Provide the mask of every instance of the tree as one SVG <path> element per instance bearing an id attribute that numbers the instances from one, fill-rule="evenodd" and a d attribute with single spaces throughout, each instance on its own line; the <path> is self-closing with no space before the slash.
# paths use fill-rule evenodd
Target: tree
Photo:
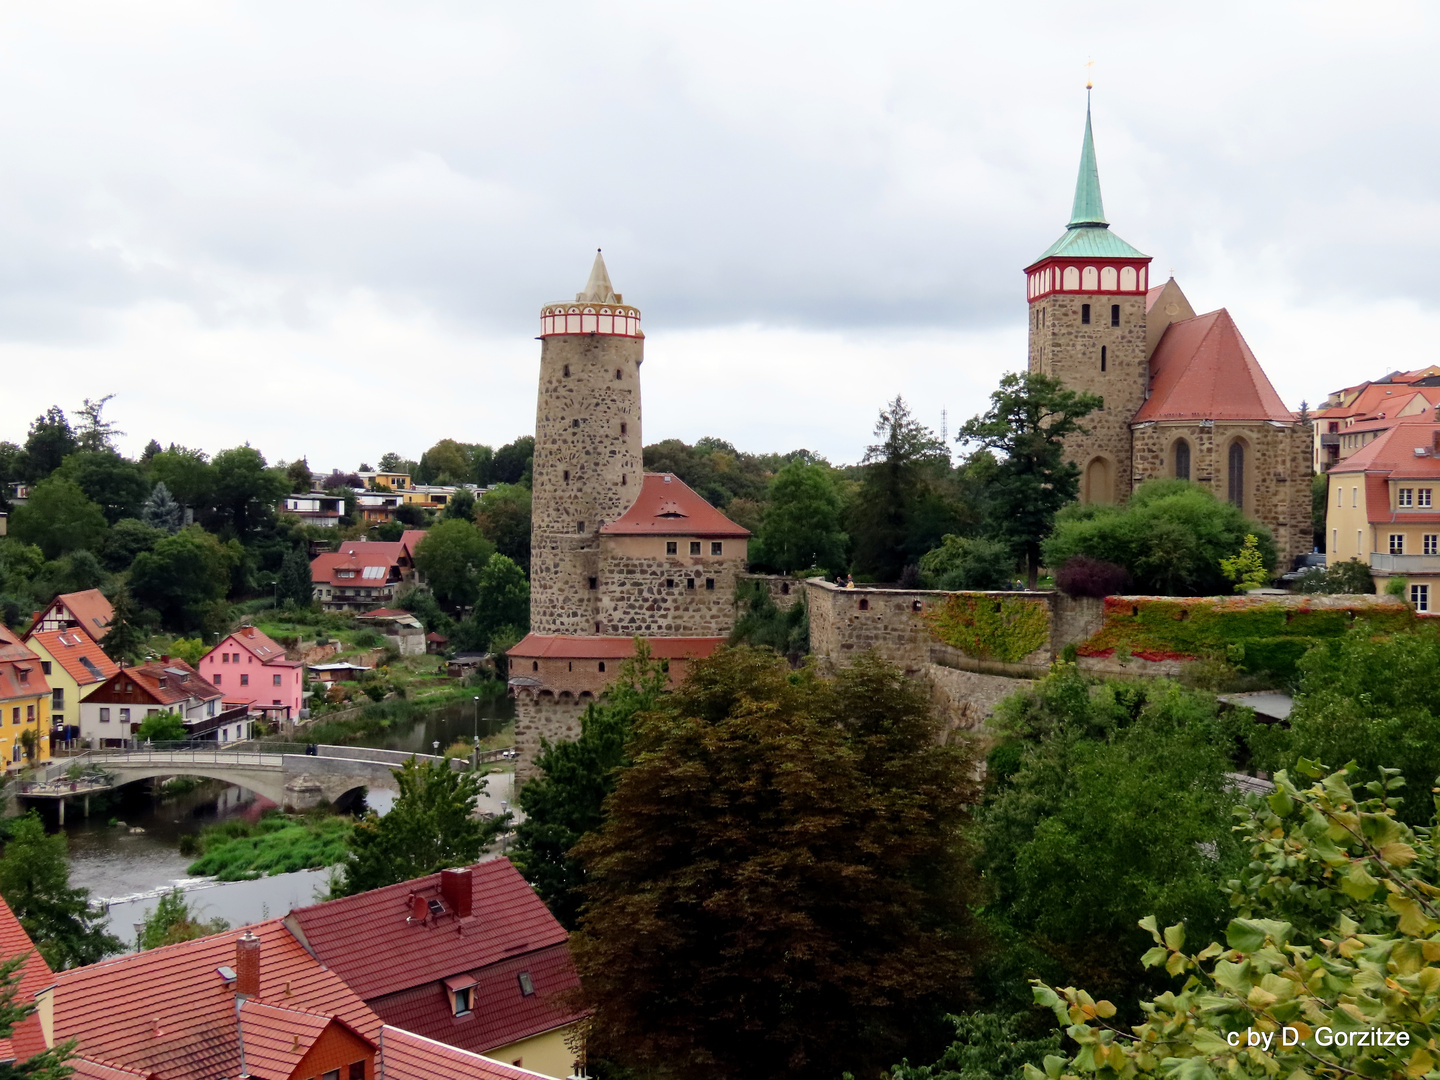
<path id="1" fill-rule="evenodd" d="M 469 521 L 447 520 L 439 522 L 429 530 L 417 546 L 414 557 L 416 566 L 424 576 L 432 591 L 441 602 L 455 609 L 473 604 L 478 596 L 479 573 L 494 553 L 494 548 Z"/>
<path id="2" fill-rule="evenodd" d="M 933 462 L 948 465 L 943 445 L 930 429 L 915 420 L 903 398 L 897 397 L 882 410 L 873 432 L 880 441 L 868 447 L 862 460 L 864 475 L 850 531 L 855 543 L 854 562 L 857 571 L 872 574 L 884 581 L 897 581 L 903 568 L 922 552 L 906 550 L 914 513 L 926 492 L 925 467 Z"/>
<path id="3" fill-rule="evenodd" d="M 79 450 L 101 453 L 105 452 L 114 453 L 114 440 L 125 433 L 118 430 L 114 423 L 103 418 L 103 409 L 117 395 L 108 394 L 96 400 L 85 398 L 82 407 L 78 412 L 80 420 L 77 436 Z"/>
<path id="4" fill-rule="evenodd" d="M 489 649 L 491 638 L 498 632 L 516 630 L 523 636 L 529 626 L 530 586 L 522 570 L 512 560 L 497 552 L 489 557 L 478 577 L 474 611 L 457 629 L 456 645 L 461 648 Z"/>
<path id="5" fill-rule="evenodd" d="M 138 624 L 139 613 L 128 589 L 121 587 L 110 597 L 113 613 L 107 630 L 100 643 L 103 650 L 114 662 L 133 664 L 143 657 L 146 635 Z"/>
<path id="6" fill-rule="evenodd" d="M 614 790 L 619 771 L 630 764 L 625 750 L 636 716 L 655 707 L 669 681 L 660 663 L 650 658 L 648 642 L 637 638 L 635 655 L 623 662 L 602 703 L 592 703 L 581 717 L 581 733 L 575 741 L 543 742 L 536 763 L 538 774 L 522 787 L 518 802 L 526 817 L 517 826 L 512 859 L 554 915 L 568 930 L 577 927 L 583 872 L 572 851 L 580 840 L 601 826 L 605 798 Z"/>
<path id="7" fill-rule="evenodd" d="M 453 772 L 448 762 L 419 764 L 413 756 L 394 772 L 401 793 L 383 819 L 371 811 L 357 824 L 349 842 L 349 852 L 336 895 L 348 895 L 424 876 L 445 868 L 473 863 L 501 831 L 508 827 L 509 814 L 484 823 L 472 815 L 487 780 L 473 772 Z"/>
<path id="8" fill-rule="evenodd" d="M 1145 1021 L 1126 1030 L 1112 1021 L 1116 1006 L 1073 987 L 1034 986 L 1035 1003 L 1048 1007 L 1078 1049 L 1026 1067 L 1027 1080 L 1052 1080 L 1073 1074 L 1137 1078 L 1304 1077 L 1400 1080 L 1430 1074 L 1440 1022 L 1432 1003 L 1440 976 L 1440 955 L 1431 940 L 1440 923 L 1440 876 L 1432 813 L 1420 829 L 1397 820 L 1395 805 L 1403 781 L 1392 771 L 1360 788 L 1345 770 L 1326 776 L 1322 768 L 1307 767 L 1299 776 L 1318 781 L 1303 789 L 1285 772 L 1276 774 L 1274 795 L 1247 798 L 1237 830 L 1244 833 L 1251 860 L 1228 886 L 1236 916 L 1225 926 L 1223 944 L 1179 923 L 1164 928 L 1153 915 L 1140 923 L 1153 944 L 1140 959 L 1145 966 L 1167 972 L 1167 991 L 1141 1005 Z M 1360 1031 L 1389 1033 L 1396 1038 L 1355 1039 Z M 1193 953 L 1186 946 L 1193 939 L 1211 944 Z"/>
<path id="9" fill-rule="evenodd" d="M 530 484 L 534 452 L 534 436 L 523 436 L 501 447 L 495 452 L 492 464 L 492 472 L 493 482 L 505 484 L 521 484 L 528 488 Z"/>
<path id="10" fill-rule="evenodd" d="M 1276 556 L 1271 535 L 1231 503 L 1218 500 L 1206 489 L 1184 480 L 1151 480 L 1137 487 L 1124 507 L 1094 504 L 1069 506 L 1056 516 L 1054 532 L 1043 548 L 1047 565 L 1060 567 L 1073 556 L 1082 555 L 1120 565 L 1130 572 L 1137 592 L 1162 595 L 1214 595 L 1233 591 L 1221 568 L 1221 560 L 1239 552 L 1249 534 L 1255 536 L 1262 566 L 1273 568 Z"/>
<path id="11" fill-rule="evenodd" d="M 308 465 L 308 459 L 301 458 L 290 464 L 286 470 L 286 476 L 290 484 L 290 492 L 295 493 L 306 493 L 312 490 L 314 479 L 313 474 Z"/>
<path id="12" fill-rule="evenodd" d="M 532 502 L 530 490 L 518 484 L 501 484 L 484 493 L 477 502 L 474 513 L 475 524 L 483 536 L 493 544 L 498 552 L 514 561 L 528 574 L 530 569 L 532 517 Z"/>
<path id="13" fill-rule="evenodd" d="M 927 588 L 950 590 L 984 590 L 1005 588 L 1011 582 L 1015 564 L 1014 554 L 1005 542 L 984 538 L 968 538 L 951 534 L 945 537 L 943 544 L 922 556 L 918 564 L 922 581 Z"/>
<path id="14" fill-rule="evenodd" d="M 888 1080 L 1024 1080 L 1026 1065 L 1037 1066 L 1060 1049 L 1059 1033 L 1048 1033 L 1035 1036 L 1026 1030 L 1034 1026 L 1032 1018 L 1022 1013 L 1007 1015 L 989 1013 L 973 1013 L 949 1018 L 954 1024 L 955 1040 L 933 1065 L 913 1066 L 906 1062 L 889 1070 Z"/>
<path id="15" fill-rule="evenodd" d="M 203 452 L 182 447 L 172 443 L 167 450 L 152 457 L 148 466 L 149 475 L 158 483 L 164 483 L 172 496 L 183 506 L 196 510 L 209 506 L 213 500 L 215 488 L 215 470 Z"/>
<path id="16" fill-rule="evenodd" d="M 63 410 L 56 406 L 52 406 L 31 424 L 25 446 L 26 461 L 28 468 L 26 479 L 33 483 L 49 476 L 78 446 L 76 437 Z"/>
<path id="17" fill-rule="evenodd" d="M 220 452 L 214 458 L 215 506 L 222 520 L 240 538 L 245 538 L 254 530 L 274 519 L 278 501 L 289 491 L 290 483 L 283 471 L 270 469 L 261 453 L 247 445 Z"/>
<path id="18" fill-rule="evenodd" d="M 12 511 L 9 527 L 11 534 L 23 543 L 34 543 L 48 558 L 53 559 L 71 551 L 93 549 L 99 546 L 107 527 L 103 512 L 73 481 L 59 477 L 50 477 L 37 484 L 26 503 Z"/>
<path id="19" fill-rule="evenodd" d="M 379 471 L 391 473 L 407 471 L 406 466 L 413 464 L 406 461 L 400 455 L 393 452 L 387 452 L 379 459 Z"/>
<path id="20" fill-rule="evenodd" d="M 1265 567 L 1256 536 L 1252 534 L 1247 534 L 1240 550 L 1233 556 L 1220 558 L 1220 569 L 1227 579 L 1235 583 L 1234 592 L 1243 593 L 1253 589 L 1264 588 L 1269 582 L 1269 575 Z"/>
<path id="21" fill-rule="evenodd" d="M 979 818 L 980 864 L 988 890 L 986 909 L 998 940 L 1006 942 L 985 974 L 997 999 L 1022 1008 L 1028 995 L 1023 979 L 1037 974 L 1084 980 L 1114 997 L 1131 996 L 1139 989 L 1130 956 L 1144 943 L 1135 922 L 1150 912 L 1169 920 L 1188 918 L 1199 933 L 1219 932 L 1225 904 L 1218 886 L 1237 868 L 1238 851 L 1230 835 L 1229 749 L 1235 738 L 1222 723 L 1213 698 L 1164 682 L 1091 684 L 1071 665 L 1000 704 L 990 726 L 1003 737 L 988 759 L 991 790 Z"/>
<path id="22" fill-rule="evenodd" d="M 163 452 L 163 448 L 158 441 L 152 438 L 147 443 L 143 450 L 139 461 L 142 466 L 148 468 L 150 463 L 155 456 Z"/>
<path id="23" fill-rule="evenodd" d="M 795 597 L 788 608 L 780 609 L 764 581 L 742 580 L 736 584 L 735 597 L 738 614 L 728 641 L 730 645 L 742 644 L 773 649 L 778 654 L 797 664 L 810 652 L 808 607 L 803 593 Z"/>
<path id="24" fill-rule="evenodd" d="M 34 954 L 30 949 L 0 962 L 0 1038 L 10 1047 L 12 1035 L 24 1020 L 36 1013 L 39 1007 L 33 1000 L 20 1003 L 16 1000 L 19 994 L 23 968 Z M 66 1063 L 74 1056 L 76 1041 L 72 1039 L 60 1043 L 22 1061 L 13 1060 L 0 1064 L 0 1077 L 4 1080 L 64 1080 L 74 1072 Z"/>
<path id="25" fill-rule="evenodd" d="M 281 602 L 290 602 L 298 607 L 307 608 L 314 604 L 314 589 L 310 562 L 304 549 L 294 546 L 285 554 L 277 580 L 277 595 Z"/>
<path id="26" fill-rule="evenodd" d="M 449 498 L 444 508 L 442 515 L 445 519 L 456 519 L 466 521 L 473 521 L 476 505 L 476 500 L 472 492 L 464 488 L 456 490 Z"/>
<path id="27" fill-rule="evenodd" d="M 781 469 L 770 482 L 766 506 L 759 536 L 763 562 L 785 573 L 815 567 L 834 572 L 844 569 L 848 538 L 841 526 L 842 501 L 829 467 L 795 460 Z"/>
<path id="28" fill-rule="evenodd" d="M 153 551 L 140 554 L 132 566 L 129 586 L 136 600 L 160 613 L 162 622 L 167 628 L 186 631 L 203 627 L 210 607 L 225 598 L 230 586 L 232 568 L 242 554 L 235 541 L 223 545 L 215 536 L 195 524 L 159 541 Z"/>
<path id="29" fill-rule="evenodd" d="M 809 669 L 796 673 L 768 650 L 734 648 L 695 664 L 677 691 L 635 719 L 626 767 L 604 805 L 605 821 L 575 849 L 585 874 L 581 930 L 570 941 L 593 1013 L 591 1051 L 624 1067 L 655 1074 L 801 1078 L 877 1072 L 955 991 L 970 962 L 968 874 L 961 840 L 975 764 L 968 741 L 942 743 L 924 689 L 872 655 L 861 657 L 829 683 Z"/>
<path id="30" fill-rule="evenodd" d="M 433 483 L 452 484 L 468 481 L 471 473 L 471 458 L 467 448 L 453 439 L 446 438 L 439 441 L 422 454 L 417 472 L 417 482 L 427 484 Z"/>
<path id="31" fill-rule="evenodd" d="M 957 441 L 1004 454 L 992 475 L 990 495 L 996 532 L 1010 540 L 1027 563 L 1027 588 L 1037 586 L 1042 543 L 1052 530 L 1057 511 L 1078 497 L 1079 469 L 1065 458 L 1064 439 L 1073 434 L 1089 434 L 1080 421 L 1103 405 L 1099 396 L 1067 390 L 1059 379 L 1039 373 L 1028 372 L 1003 376 L 988 411 L 965 422 L 957 435 Z"/>
<path id="32" fill-rule="evenodd" d="M 138 516 L 151 487 L 139 465 L 121 457 L 112 450 L 82 450 L 68 456 L 54 475 L 62 476 L 75 482 L 89 499 L 101 507 L 108 523 L 113 524 L 122 518 Z"/>
<path id="33" fill-rule="evenodd" d="M 145 501 L 142 512 L 142 519 L 147 526 L 173 534 L 178 532 L 183 522 L 183 508 L 174 499 L 163 481 L 158 481 Z"/>
<path id="34" fill-rule="evenodd" d="M 166 534 L 163 530 L 153 528 L 137 519 L 127 518 L 119 521 L 108 531 L 103 542 L 102 552 L 106 568 L 114 572 L 120 572 L 128 569 L 138 555 L 151 550 Z"/>
<path id="35" fill-rule="evenodd" d="M 1324 570 L 1313 570 L 1303 575 L 1294 586 L 1294 591 L 1313 594 L 1375 594 L 1374 579 L 1368 564 L 1353 559 L 1330 563 Z"/>
<path id="36" fill-rule="evenodd" d="M 39 816 L 33 811 L 11 822 L 9 836 L 0 859 L 0 893 L 51 968 L 61 970 L 93 963 L 123 949 L 121 941 L 103 930 L 104 916 L 97 918 L 89 909 L 88 890 L 70 888 L 66 838 L 63 832 L 48 837 Z"/>
<path id="37" fill-rule="evenodd" d="M 9 484 L 26 480 L 29 469 L 27 455 L 20 446 L 12 442 L 0 440 L 0 507 L 9 509 Z"/>
<path id="38" fill-rule="evenodd" d="M 188 735 L 183 719 L 173 712 L 163 711 L 145 717 L 140 724 L 135 737 L 140 741 L 169 743 L 185 741 Z"/>
<path id="39" fill-rule="evenodd" d="M 168 647 L 168 654 L 183 661 L 192 667 L 196 667 L 210 649 L 202 638 L 186 638 L 180 637 L 173 640 Z"/>
<path id="40" fill-rule="evenodd" d="M 228 921 L 222 918 L 203 920 L 196 909 L 187 902 L 182 889 L 176 888 L 168 892 L 162 893 L 154 910 L 147 909 L 137 939 L 139 950 L 146 950 L 183 942 L 230 929 Z"/>

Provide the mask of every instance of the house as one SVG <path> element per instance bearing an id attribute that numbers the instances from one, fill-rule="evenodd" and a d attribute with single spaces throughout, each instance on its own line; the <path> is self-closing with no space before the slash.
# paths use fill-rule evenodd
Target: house
<path id="1" fill-rule="evenodd" d="M 326 611 L 366 611 L 384 605 L 394 599 L 400 586 L 418 583 L 420 579 L 414 564 L 414 552 L 424 534 L 424 530 L 406 530 L 399 541 L 344 541 L 337 552 L 323 553 L 312 560 L 311 568 L 315 597 Z"/>
<path id="2" fill-rule="evenodd" d="M 1311 413 L 1313 428 L 1313 463 L 1315 472 L 1324 472 L 1390 427 L 1402 416 L 1432 412 L 1440 400 L 1440 366 L 1433 365 L 1410 372 L 1394 372 L 1372 382 L 1366 382 L 1331 393 L 1323 404 Z"/>
<path id="3" fill-rule="evenodd" d="M 223 744 L 251 738 L 249 710 L 245 705 L 223 710 L 223 693 L 184 661 L 164 655 L 159 661 L 120 670 L 88 693 L 80 705 L 80 738 L 92 747 L 122 747 L 132 742 L 144 718 L 166 712 L 182 717 L 188 739 L 212 741 Z"/>
<path id="4" fill-rule="evenodd" d="M 33 486 L 24 481 L 13 481 L 8 484 L 9 493 L 8 500 L 12 506 L 22 506 L 27 502 Z"/>
<path id="5" fill-rule="evenodd" d="M 113 615 L 113 609 L 110 603 L 98 589 L 58 595 L 44 611 L 35 615 L 28 633 L 80 629 L 98 643 L 103 640 Z"/>
<path id="6" fill-rule="evenodd" d="M 79 703 L 89 691 L 117 673 L 119 668 L 92 637 L 77 629 L 42 631 L 30 630 L 24 639 L 25 643 L 38 657 L 51 689 L 50 714 L 50 737 L 52 741 L 69 742 L 79 737 Z"/>
<path id="7" fill-rule="evenodd" d="M 51 693 L 39 656 L 0 623 L 0 751 L 7 769 L 17 769 L 27 761 L 44 761 L 50 758 L 49 719 L 48 712 Z"/>
<path id="8" fill-rule="evenodd" d="M 323 492 L 310 492 L 310 493 L 285 496 L 280 507 L 282 513 L 292 514 L 300 518 L 304 523 L 329 528 L 337 527 L 345 509 L 345 497 L 329 495 Z"/>
<path id="9" fill-rule="evenodd" d="M 435 632 L 431 632 L 425 635 L 426 652 L 430 654 L 444 654 L 448 645 L 448 636 Z"/>
<path id="10" fill-rule="evenodd" d="M 406 473 L 380 470 L 371 472 L 363 471 L 356 474 L 369 489 L 376 490 L 383 487 L 388 488 L 392 491 L 402 491 L 412 487 L 410 475 Z"/>
<path id="11" fill-rule="evenodd" d="M 425 634 L 423 624 L 410 612 L 398 609 L 380 608 L 356 616 L 356 622 L 364 626 L 371 627 L 381 633 L 389 644 L 396 648 L 402 656 L 423 655 L 426 650 Z"/>
<path id="12" fill-rule="evenodd" d="M 402 494 L 385 492 L 358 493 L 355 498 L 357 511 L 365 524 L 381 524 L 393 520 L 404 499 Z"/>
<path id="13" fill-rule="evenodd" d="M 388 1024 L 455 1047 L 560 1078 L 571 1075 L 584 1014 L 570 998 L 579 981 L 569 953 L 567 934 L 508 859 L 499 858 L 289 912 L 284 922 L 300 942 Z"/>
<path id="14" fill-rule="evenodd" d="M 1328 564 L 1354 558 L 1368 565 L 1381 587 L 1391 578 L 1403 578 L 1407 585 L 1405 594 L 1418 612 L 1434 612 L 1440 604 L 1440 583 L 1440 424 L 1431 413 L 1407 416 L 1359 450 L 1330 466 L 1326 521 Z"/>
<path id="15" fill-rule="evenodd" d="M 458 491 L 467 491 L 477 499 L 489 489 L 468 485 L 413 485 L 404 491 L 404 500 L 407 505 L 414 505 L 424 509 L 438 510 L 443 508 Z"/>
<path id="16" fill-rule="evenodd" d="M 253 626 L 245 626 L 233 632 L 200 660 L 197 669 L 201 677 L 221 691 L 227 704 L 245 705 L 253 715 L 263 715 L 278 720 L 287 720 L 299 717 L 304 691 L 304 666 L 300 661 L 287 659 L 283 647 Z"/>
<path id="17" fill-rule="evenodd" d="M 14 1000 L 18 1004 L 28 1004 L 53 983 L 53 973 L 30 939 L 7 903 L 0 898 L 0 960 L 7 960 L 25 952 L 29 954 L 19 970 L 19 982 Z M 47 1049 L 42 1016 L 38 1010 L 20 1022 L 8 1038 L 0 1038 L 0 1063 L 27 1059 Z"/>

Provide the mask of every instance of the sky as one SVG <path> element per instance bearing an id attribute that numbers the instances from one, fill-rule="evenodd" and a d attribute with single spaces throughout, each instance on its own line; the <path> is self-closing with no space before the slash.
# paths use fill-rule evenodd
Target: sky
<path id="1" fill-rule="evenodd" d="M 1289 406 L 1366 379 L 1439 361 L 1440 115 L 1432 83 L 1440 10 L 1417 3 L 1187 3 L 656 2 L 570 3 L 69 1 L 0 7 L 0 438 L 20 442 L 39 412 L 111 393 L 123 451 L 136 455 L 150 438 L 213 452 L 249 441 L 273 462 L 306 456 L 314 469 L 375 464 L 386 450 L 414 458 L 441 437 L 499 445 L 533 431 L 541 305 L 574 297 L 602 247 L 615 287 L 642 310 L 646 336 L 644 439 L 720 437 L 753 452 L 810 449 L 843 464 L 863 455 L 879 408 L 898 393 L 935 430 L 981 411 L 1002 373 L 1025 366 L 1025 266 L 1064 231 L 1074 187 L 1090 76 L 1101 183 L 1112 230 L 1154 258 L 1152 277 L 1174 274 L 1198 312 L 1226 306 Z"/>

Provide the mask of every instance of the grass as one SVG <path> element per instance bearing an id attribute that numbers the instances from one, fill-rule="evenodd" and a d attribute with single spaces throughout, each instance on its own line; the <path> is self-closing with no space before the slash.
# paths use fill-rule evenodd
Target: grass
<path id="1" fill-rule="evenodd" d="M 182 843 L 182 853 L 189 854 L 199 851 L 201 857 L 189 866 L 188 873 L 197 876 L 214 877 L 222 881 L 249 880 L 282 873 L 333 866 L 344 860 L 354 824 L 350 817 L 325 815 L 287 816 L 276 812 L 262 817 L 256 822 L 230 821 L 205 828 L 190 844 Z"/>

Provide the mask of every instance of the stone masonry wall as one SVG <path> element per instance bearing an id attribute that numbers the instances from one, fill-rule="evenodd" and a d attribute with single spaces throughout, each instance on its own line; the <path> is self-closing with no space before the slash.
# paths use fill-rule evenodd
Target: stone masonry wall
<path id="1" fill-rule="evenodd" d="M 1246 449 L 1244 512 L 1269 529 L 1277 545 L 1279 571 L 1289 570 L 1293 557 L 1312 550 L 1310 445 L 1300 424 L 1278 427 L 1262 421 L 1242 422 L 1217 421 L 1213 425 L 1161 423 L 1140 427 L 1134 431 L 1135 473 L 1145 479 L 1174 476 L 1174 445 L 1179 438 L 1188 440 L 1191 450 L 1190 480 L 1211 490 L 1217 499 L 1228 499 L 1228 457 L 1231 444 L 1238 439 Z"/>
<path id="2" fill-rule="evenodd" d="M 712 637 L 728 636 L 735 622 L 735 583 L 745 566 L 746 545 L 743 539 L 716 540 L 682 535 L 674 536 L 602 536 L 598 576 L 599 603 L 597 616 L 601 634 L 623 636 Z M 690 555 L 692 541 L 700 544 L 701 555 Z M 677 554 L 667 555 L 667 543 L 675 543 Z M 711 554 L 713 544 L 721 544 L 721 555 Z"/>
<path id="3" fill-rule="evenodd" d="M 589 579 L 598 575 L 600 558 L 599 528 L 623 515 L 639 493 L 643 479 L 639 369 L 643 359 L 643 339 L 603 334 L 571 334 L 542 337 L 533 475 L 531 629 L 539 634 L 594 634 L 599 594 L 589 587 Z"/>
<path id="4" fill-rule="evenodd" d="M 953 669 L 931 663 L 924 671 L 931 683 L 932 701 L 953 728 L 969 731 L 980 731 L 999 702 L 1017 691 L 1034 685 L 1034 681 Z"/>
<path id="5" fill-rule="evenodd" d="M 796 578 L 785 575 L 772 575 L 745 573 L 739 575 L 740 581 L 757 582 L 765 587 L 776 606 L 782 610 L 787 610 L 804 595 L 803 583 L 804 579 Z"/>
<path id="6" fill-rule="evenodd" d="M 1029 370 L 1056 376 L 1071 390 L 1096 394 L 1104 398 L 1104 406 L 1083 421 L 1090 433 L 1067 439 L 1067 455 L 1082 471 L 1082 498 L 1099 502 L 1123 502 L 1131 491 L 1133 471 L 1130 421 L 1144 402 L 1149 380 L 1144 295 L 1068 294 L 1054 293 L 1030 304 Z M 1112 465 L 1113 498 L 1105 498 L 1087 490 L 1086 465 L 1096 457 L 1108 458 Z M 1120 305 L 1120 327 L 1111 327 L 1111 304 Z M 1081 323 L 1081 305 L 1091 305 L 1091 323 Z M 1105 371 L 1101 370 L 1101 346 L 1106 348 Z"/>
<path id="7" fill-rule="evenodd" d="M 593 703 L 594 697 L 581 698 L 567 694 L 559 696 L 526 694 L 516 694 L 515 746 L 517 751 L 516 768 L 516 787 L 536 775 L 535 762 L 539 752 L 541 737 L 553 741 L 572 741 L 580 735 L 580 718 L 589 704 Z"/>

